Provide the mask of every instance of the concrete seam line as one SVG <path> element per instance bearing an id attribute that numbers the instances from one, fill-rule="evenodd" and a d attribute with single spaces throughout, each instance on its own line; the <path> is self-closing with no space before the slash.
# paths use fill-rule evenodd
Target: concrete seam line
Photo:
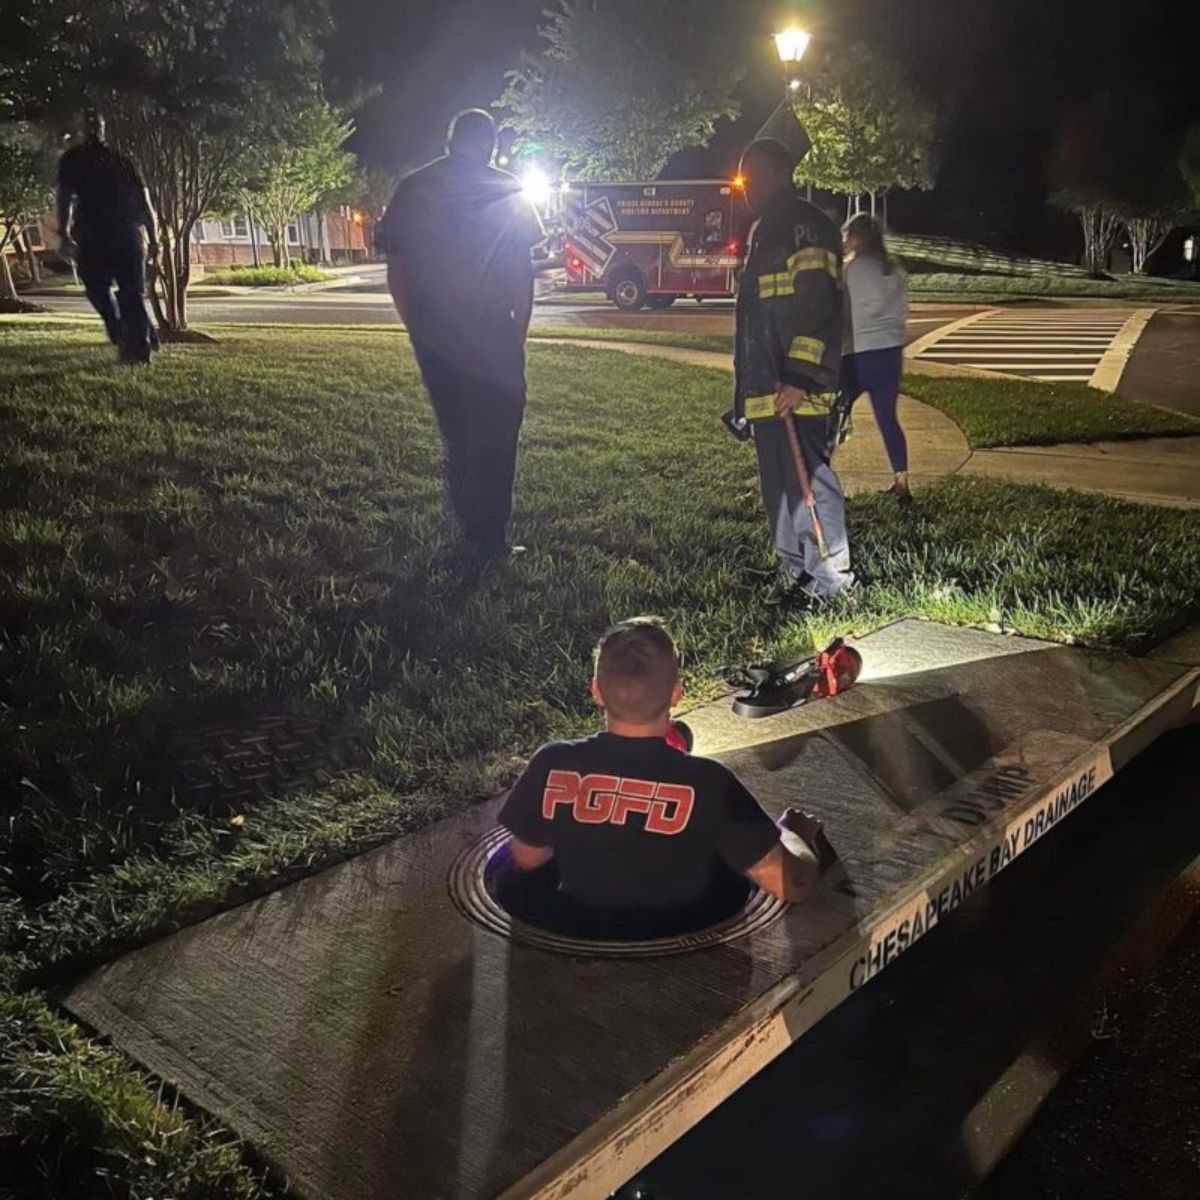
<path id="1" fill-rule="evenodd" d="M 933 346 L 944 337 L 948 336 L 983 319 L 992 312 L 997 310 L 989 307 L 970 314 L 944 325 L 917 339 L 909 345 L 906 351 L 906 356 L 914 357 Z"/>
<path id="2" fill-rule="evenodd" d="M 1056 775 L 1025 795 L 1019 804 L 933 863 L 882 910 L 855 924 L 806 964 L 806 971 L 788 976 L 660 1074 L 626 1096 L 621 1103 L 500 1194 L 499 1200 L 565 1200 L 610 1194 L 861 987 L 904 953 L 920 935 L 872 969 L 871 948 L 892 944 L 897 932 L 917 911 L 926 912 L 932 896 L 946 892 L 981 862 L 989 865 L 982 887 L 1085 803 L 1131 758 L 1130 747 L 1179 723 L 1174 707 L 1193 702 L 1199 671 L 1191 671 L 1170 684 L 1109 733 L 1064 763 Z M 1035 815 L 1078 786 L 1081 794 L 1053 825 L 1033 829 Z"/>
<path id="3" fill-rule="evenodd" d="M 1089 382 L 1089 386 L 1111 393 L 1116 390 L 1136 344 L 1150 320 L 1158 310 L 1154 308 L 1142 308 L 1134 311 L 1114 338 L 1095 370 Z"/>
<path id="4" fill-rule="evenodd" d="M 1073 997 L 1040 1029 L 1015 1061 L 997 1078 L 963 1121 L 962 1134 L 967 1157 L 976 1179 L 983 1180 L 1016 1145 L 1052 1091 L 1087 1048 L 1087 1016 L 1096 999 L 1116 983 L 1127 989 L 1131 982 L 1140 985 L 1150 968 L 1160 963 L 1200 907 L 1200 857 L 1195 858 L 1156 895 L 1153 905 L 1119 941 Z M 1137 972 L 1130 963 L 1142 967 Z"/>

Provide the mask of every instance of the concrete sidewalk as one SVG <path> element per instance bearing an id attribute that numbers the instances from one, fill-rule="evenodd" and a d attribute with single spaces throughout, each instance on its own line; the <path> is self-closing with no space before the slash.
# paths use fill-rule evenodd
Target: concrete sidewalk
<path id="1" fill-rule="evenodd" d="M 963 467 L 965 473 L 987 477 L 1009 478 L 1095 492 L 1142 503 L 1185 508 L 1200 508 L 1200 437 L 1154 438 L 1125 441 L 976 450 Z"/>
<path id="2" fill-rule="evenodd" d="M 1185 508 L 1200 508 L 1200 436 L 971 450 L 959 426 L 935 408 L 902 395 L 898 412 L 909 441 L 912 481 L 918 485 L 955 473 L 1011 480 L 1093 492 L 1142 503 Z M 882 489 L 891 482 L 891 473 L 869 403 L 855 405 L 853 437 L 837 452 L 836 467 L 848 494 Z M 536 338 L 537 343 L 549 342 L 652 356 L 693 365 L 730 371 L 733 363 L 727 354 L 664 345 L 591 339 Z"/>

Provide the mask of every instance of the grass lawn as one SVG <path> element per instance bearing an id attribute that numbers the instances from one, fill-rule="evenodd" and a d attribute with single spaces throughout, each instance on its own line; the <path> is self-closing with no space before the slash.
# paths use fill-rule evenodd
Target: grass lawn
<path id="1" fill-rule="evenodd" d="M 1200 282 L 1184 281 L 1127 275 L 1107 281 L 1064 275 L 1036 276 L 933 272 L 909 275 L 910 294 L 917 301 L 968 301 L 978 303 L 1000 302 L 1023 299 L 1107 298 L 1148 303 L 1200 303 Z"/>
<path id="2" fill-rule="evenodd" d="M 86 1042 L 35 986 L 155 933 L 431 820 L 505 784 L 539 741 L 596 727 L 585 689 L 589 646 L 610 619 L 652 610 L 670 618 L 686 654 L 686 684 L 697 699 L 717 692 L 721 666 L 808 647 L 836 632 L 861 631 L 913 614 L 1138 652 L 1200 609 L 1200 513 L 1144 509 L 1096 497 L 964 478 L 925 488 L 911 520 L 882 496 L 856 499 L 849 517 L 862 588 L 827 611 L 810 615 L 778 590 L 750 450 L 732 441 L 716 421 L 728 398 L 728 374 L 572 346 L 533 346 L 516 519 L 530 555 L 471 580 L 455 570 L 444 555 L 453 530 L 442 512 L 438 440 L 404 338 L 393 330 L 225 329 L 218 346 L 170 346 L 148 371 L 119 369 L 95 329 L 20 317 L 0 322 L 0 766 L 7 839 L 0 850 L 0 1151 L 14 1195 L 248 1197 L 263 1194 L 236 1151 L 217 1132 L 160 1102 L 118 1054 Z M 232 804 L 203 790 L 180 768 L 199 729 L 293 720 L 364 749 L 335 779 L 298 778 Z"/>
<path id="3" fill-rule="evenodd" d="M 903 383 L 904 393 L 940 409 L 960 426 L 972 448 L 1100 441 L 1162 436 L 1200 434 L 1200 422 L 1178 413 L 1122 398 L 1081 384 L 1001 379 L 943 377 L 907 374 Z"/>
<path id="4" fill-rule="evenodd" d="M 572 326 L 552 324 L 534 324 L 529 331 L 532 339 L 560 339 L 629 342 L 633 343 L 667 345 L 718 353 L 732 357 L 734 342 L 732 335 L 704 334 L 636 328 Z"/>

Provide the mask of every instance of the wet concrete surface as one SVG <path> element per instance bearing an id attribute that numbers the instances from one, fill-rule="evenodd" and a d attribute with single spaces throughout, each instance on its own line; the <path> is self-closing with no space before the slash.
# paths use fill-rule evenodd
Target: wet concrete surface
<path id="1" fill-rule="evenodd" d="M 900 963 L 865 987 L 619 1191 L 620 1200 L 693 1200 L 700 1197 L 825 1200 L 956 1200 L 977 1184 L 979 1167 L 968 1116 L 995 1082 L 1175 875 L 1200 852 L 1200 814 L 1194 730 L 1170 733 L 1103 790 L 1091 807 L 964 906 L 955 922 L 940 927 Z M 1096 1049 L 1053 1095 L 1027 1136 L 976 1195 L 982 1200 L 1192 1200 L 1200 1194 L 1200 1064 L 1195 1033 L 1200 1012 L 1200 928 L 1194 922 L 1150 987 L 1114 1013 L 1102 1005 L 1095 1018 Z"/>

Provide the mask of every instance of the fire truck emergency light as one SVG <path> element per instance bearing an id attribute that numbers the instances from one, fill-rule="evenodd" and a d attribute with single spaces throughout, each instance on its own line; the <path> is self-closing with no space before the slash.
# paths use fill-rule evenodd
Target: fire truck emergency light
<path id="1" fill-rule="evenodd" d="M 524 172 L 522 179 L 522 185 L 524 193 L 529 202 L 536 207 L 541 208 L 549 202 L 551 188 L 550 181 L 545 172 L 536 166 L 532 166 Z"/>

